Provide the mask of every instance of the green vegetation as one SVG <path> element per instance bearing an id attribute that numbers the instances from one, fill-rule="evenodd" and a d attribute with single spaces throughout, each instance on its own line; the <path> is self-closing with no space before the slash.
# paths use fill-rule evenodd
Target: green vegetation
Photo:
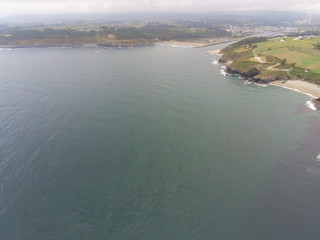
<path id="1" fill-rule="evenodd" d="M 143 35 L 144 34 L 137 33 L 131 30 L 121 32 L 120 36 L 116 37 L 116 33 L 120 31 L 113 29 L 108 29 L 100 31 L 84 31 L 72 29 L 60 29 L 58 30 L 50 28 L 46 28 L 44 29 L 16 30 L 7 32 L 7 33 L 0 36 L 0 45 L 21 46 L 26 46 L 24 47 L 33 46 L 73 46 L 90 45 L 90 44 L 97 45 L 114 46 L 119 46 L 126 45 L 124 46 L 134 45 L 147 44 L 151 42 L 149 38 Z"/>
<path id="2" fill-rule="evenodd" d="M 12 29 L 2 33 L 0 36 L 0 45 L 23 46 L 54 46 L 69 45 L 74 46 L 91 44 L 98 45 L 119 45 L 142 44 L 151 43 L 157 41 L 182 40 L 208 38 L 231 37 L 231 33 L 221 29 L 212 27 L 206 28 L 193 28 L 177 25 L 169 25 L 163 24 L 153 25 L 149 24 L 144 26 L 130 27 L 123 26 L 115 27 L 103 27 L 99 29 L 87 31 L 83 31 L 80 26 L 78 29 L 55 29 L 51 28 L 35 29 Z"/>
<path id="3" fill-rule="evenodd" d="M 253 45 L 251 44 L 263 42 L 269 40 L 265 37 L 250 37 L 252 38 L 247 38 L 242 40 L 238 42 L 233 44 L 232 46 L 235 47 L 246 45 L 253 46 L 251 47 L 255 47 L 258 45 Z"/>
<path id="4" fill-rule="evenodd" d="M 245 48 L 251 50 L 249 49 L 255 48 L 258 46 L 254 44 L 256 43 L 265 41 L 268 39 L 265 37 L 253 37 L 251 38 L 247 38 L 239 41 L 235 43 L 230 45 L 224 49 L 223 48 L 223 52 L 229 52 L 229 54 L 232 53 L 235 48 Z M 240 57 L 243 55 L 241 54 L 236 54 L 239 55 L 235 57 Z M 239 52 L 237 49 L 235 52 Z M 230 50 L 232 51 L 227 51 Z M 245 51 L 240 51 L 243 52 Z"/>
<path id="5" fill-rule="evenodd" d="M 222 37 L 231 37 L 231 33 L 228 32 L 224 30 L 217 28 L 189 28 L 181 26 L 175 25 L 153 25 L 149 24 L 140 28 L 140 31 L 148 35 L 153 37 L 153 39 L 163 40 L 166 41 L 180 39 L 188 39 L 201 38 Z"/>
<path id="6" fill-rule="evenodd" d="M 255 71 L 256 75 L 252 76 L 256 79 L 264 81 L 269 81 L 281 79 L 301 79 L 315 83 L 320 84 L 320 51 L 316 49 L 320 48 L 320 37 L 308 36 L 303 37 L 275 38 L 259 41 L 263 39 L 255 38 L 245 39 L 222 50 L 223 55 L 221 60 L 225 62 L 229 62 L 228 68 L 230 72 L 242 72 L 245 76 L 251 68 L 259 71 Z"/>

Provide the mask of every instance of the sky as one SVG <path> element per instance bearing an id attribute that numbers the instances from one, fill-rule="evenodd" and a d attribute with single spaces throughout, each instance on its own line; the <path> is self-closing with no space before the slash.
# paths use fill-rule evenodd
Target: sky
<path id="1" fill-rule="evenodd" d="M 294 11 L 316 13 L 320 12 L 320 0 L 0 0 L 0 16 L 21 15 L 37 14 L 41 15 L 46 14 L 59 14 L 82 13 L 110 13 L 133 12 L 211 12 L 222 11 L 245 10 L 275 10 Z"/>

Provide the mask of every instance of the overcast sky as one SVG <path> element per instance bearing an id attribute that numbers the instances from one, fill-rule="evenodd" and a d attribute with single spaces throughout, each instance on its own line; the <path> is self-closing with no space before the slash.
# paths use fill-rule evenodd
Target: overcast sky
<path id="1" fill-rule="evenodd" d="M 166 11 L 177 12 L 192 12 L 199 11 L 211 12 L 222 10 L 262 10 L 278 10 L 320 13 L 320 0 L 0 0 L 0 16 L 4 16 L 20 14 L 55 14 L 78 13 L 96 13 L 109 12 L 113 13 L 126 12 L 162 12 Z"/>

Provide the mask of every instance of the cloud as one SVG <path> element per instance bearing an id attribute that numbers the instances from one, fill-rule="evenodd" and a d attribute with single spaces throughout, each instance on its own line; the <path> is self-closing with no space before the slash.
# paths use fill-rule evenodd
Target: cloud
<path id="1" fill-rule="evenodd" d="M 319 0 L 281 0 L 226 0 L 222 1 L 212 0 L 133 0 L 52 0 L 11 0 L 10 2 L 6 0 L 0 0 L 0 15 L 27 14 L 49 14 L 84 13 L 107 12 L 158 12 L 162 11 L 181 12 L 192 12 L 196 11 L 201 12 L 213 12 L 221 10 L 225 11 L 228 10 L 275 10 L 298 11 L 306 11 L 315 12 L 320 11 L 320 4 Z"/>

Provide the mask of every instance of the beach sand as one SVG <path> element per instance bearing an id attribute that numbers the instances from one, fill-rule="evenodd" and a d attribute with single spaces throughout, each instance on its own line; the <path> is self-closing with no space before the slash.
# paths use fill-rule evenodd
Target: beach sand
<path id="1" fill-rule="evenodd" d="M 215 55 L 220 55 L 220 53 L 221 49 L 216 49 L 218 50 L 213 50 L 207 51 L 204 53 Z"/>
<path id="2" fill-rule="evenodd" d="M 314 98 L 320 98 L 320 85 L 313 84 L 305 81 L 299 80 L 289 80 L 284 82 L 284 81 L 279 80 L 277 81 L 273 81 L 270 85 L 278 86 L 297 91 L 307 94 L 313 97 Z"/>
<path id="3" fill-rule="evenodd" d="M 202 42 L 180 41 L 170 40 L 172 41 L 167 41 L 155 43 L 158 44 L 162 45 L 179 46 L 196 47 L 202 47 L 208 45 L 208 42 Z"/>
<path id="4" fill-rule="evenodd" d="M 203 47 L 216 45 L 224 43 L 236 41 L 238 39 L 228 38 L 219 38 L 215 39 L 206 39 L 190 40 L 182 41 L 174 40 L 159 42 L 155 43 L 158 44 L 162 45 L 181 46 L 190 47 L 199 48 Z M 212 50 L 215 51 L 217 50 Z M 207 51 L 210 52 L 212 51 Z"/>

